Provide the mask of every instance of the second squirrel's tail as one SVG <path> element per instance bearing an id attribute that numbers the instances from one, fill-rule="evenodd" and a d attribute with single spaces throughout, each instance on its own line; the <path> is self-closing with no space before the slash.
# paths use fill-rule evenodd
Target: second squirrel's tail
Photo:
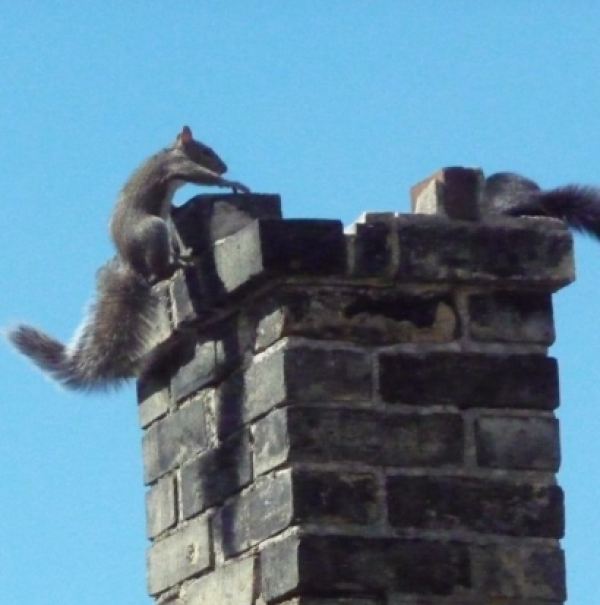
<path id="1" fill-rule="evenodd" d="M 600 189 L 584 186 L 570 185 L 547 191 L 533 192 L 528 195 L 525 200 L 517 203 L 514 207 L 505 209 L 504 213 L 511 216 L 548 216 L 564 220 L 573 230 L 586 233 L 600 240 Z"/>
<path id="2" fill-rule="evenodd" d="M 100 390 L 119 385 L 123 381 L 134 376 L 141 356 L 148 350 L 153 321 L 160 299 L 146 280 L 116 258 L 99 270 L 97 281 L 97 300 L 91 307 L 84 322 L 76 334 L 72 343 L 66 346 L 35 328 L 21 324 L 8 333 L 8 338 L 19 351 L 31 359 L 39 367 L 68 388 L 75 390 Z"/>

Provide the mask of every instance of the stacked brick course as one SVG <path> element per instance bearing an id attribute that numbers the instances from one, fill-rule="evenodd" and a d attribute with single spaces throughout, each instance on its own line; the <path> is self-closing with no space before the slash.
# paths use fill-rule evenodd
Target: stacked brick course
<path id="1" fill-rule="evenodd" d="M 444 204 L 471 219 L 478 217 L 476 170 L 422 184 L 414 196 L 427 195 L 427 215 L 366 214 L 346 234 L 338 221 L 280 219 L 279 200 L 273 196 L 198 196 L 177 213 L 181 241 L 199 254 L 199 269 L 177 274 L 165 290 L 164 330 L 172 335 L 159 347 L 139 387 L 147 495 L 149 592 L 158 602 L 185 605 L 243 605 L 281 603 L 304 605 L 468 605 L 553 605 L 565 601 L 563 554 L 558 544 L 564 530 L 563 494 L 555 479 L 560 460 L 556 407 L 558 403 L 557 364 L 546 352 L 554 337 L 550 294 L 573 279 L 571 236 L 561 223 L 550 220 L 491 218 L 483 222 L 444 218 Z"/>

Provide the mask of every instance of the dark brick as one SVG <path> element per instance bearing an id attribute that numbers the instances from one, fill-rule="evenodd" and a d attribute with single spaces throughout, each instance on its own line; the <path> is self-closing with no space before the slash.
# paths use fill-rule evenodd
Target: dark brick
<path id="1" fill-rule="evenodd" d="M 391 524 L 396 527 L 434 530 L 467 529 L 483 533 L 550 538 L 561 538 L 564 533 L 564 510 L 562 489 L 554 485 L 517 484 L 512 482 L 491 479 L 485 480 L 462 477 L 392 476 L 387 481 L 389 517 Z"/>
<path id="2" fill-rule="evenodd" d="M 381 441 L 382 445 L 381 460 L 387 466 L 407 467 L 416 466 L 434 466 L 459 465 L 463 463 L 464 447 L 463 421 L 459 414 L 445 413 L 438 414 L 402 414 L 385 416 L 381 416 L 382 424 Z"/>
<path id="3" fill-rule="evenodd" d="M 370 410 L 306 408 L 298 407 L 274 411 L 256 424 L 255 433 L 255 456 L 257 473 L 262 473 L 288 461 L 314 462 L 353 461 L 382 466 L 408 467 L 415 466 L 437 466 L 462 463 L 464 446 L 462 419 L 459 414 L 446 413 L 434 414 L 383 414 Z"/>
<path id="4" fill-rule="evenodd" d="M 544 417 L 509 417 L 485 416 L 477 420 L 475 426 L 475 434 L 477 450 L 477 460 L 479 465 L 483 467 L 524 470 L 536 470 L 557 472 L 560 466 L 560 456 L 559 427 L 557 419 Z"/>
<path id="5" fill-rule="evenodd" d="M 190 605 L 202 605 L 212 603 L 220 605 L 254 605 L 254 589 L 255 561 L 254 557 L 248 557 L 219 567 L 214 571 L 193 582 L 186 587 L 185 596 L 185 604 Z"/>
<path id="6" fill-rule="evenodd" d="M 361 350 L 309 347 L 297 346 L 285 350 L 284 356 L 288 399 L 299 402 L 326 402 L 369 401 L 372 396 L 372 378 L 370 353 Z"/>
<path id="7" fill-rule="evenodd" d="M 286 460 L 308 462 L 356 461 L 360 462 L 381 463 L 382 444 L 381 435 L 381 422 L 379 414 L 370 410 L 338 410 L 300 407 L 277 410 L 258 423 L 255 433 L 255 452 L 257 468 L 263 471 Z"/>
<path id="8" fill-rule="evenodd" d="M 544 603 L 561 603 L 566 600 L 565 564 L 563 550 L 541 546 L 506 545 L 471 546 L 473 560 L 474 580 L 479 591 L 487 596 L 504 600 L 508 598 L 523 599 L 538 599 Z M 527 600 L 527 605 L 531 602 Z"/>
<path id="9" fill-rule="evenodd" d="M 174 375 L 171 380 L 171 392 L 174 400 L 178 401 L 194 393 L 201 388 L 213 382 L 217 375 L 217 366 L 215 344 L 211 339 L 209 341 L 196 344 L 193 350 L 191 357 L 186 362 L 181 364 Z"/>
<path id="10" fill-rule="evenodd" d="M 215 262 L 218 274 L 225 289 L 230 293 L 251 280 L 268 274 L 285 276 L 296 275 L 324 276 L 342 274 L 346 271 L 346 246 L 341 222 L 328 220 L 258 220 L 233 235 L 219 242 L 215 248 Z"/>
<path id="11" fill-rule="evenodd" d="M 206 447 L 206 435 L 204 409 L 201 402 L 194 401 L 174 413 L 153 424 L 146 432 L 143 439 L 143 454 L 145 469 L 145 482 L 149 484 L 195 455 Z"/>
<path id="12" fill-rule="evenodd" d="M 446 167 L 411 188 L 410 194 L 413 212 L 429 214 L 440 214 L 454 219 L 465 220 L 477 220 L 479 216 L 479 194 L 484 181 L 482 172 L 476 169 L 457 167 Z"/>
<path id="13" fill-rule="evenodd" d="M 572 238 L 565 226 L 554 220 L 531 220 L 504 218 L 490 219 L 483 223 L 471 223 L 463 221 L 451 221 L 441 217 L 420 215 L 401 215 L 398 219 L 400 258 L 399 279 L 430 282 L 493 283 L 495 287 L 502 285 L 543 288 L 547 291 L 554 291 L 574 280 L 572 249 Z"/>
<path id="14" fill-rule="evenodd" d="M 153 543 L 148 552 L 148 590 L 151 595 L 155 595 L 209 568 L 212 560 L 210 538 L 207 520 L 200 518 L 192 521 L 187 525 L 162 540 Z"/>
<path id="15" fill-rule="evenodd" d="M 281 201 L 279 195 L 259 194 L 220 194 L 205 194 L 196 196 L 183 205 L 172 210 L 173 218 L 177 228 L 178 234 L 183 244 L 197 253 L 202 253 L 216 241 L 238 231 L 250 222 L 258 218 L 267 219 L 281 219 Z"/>
<path id="16" fill-rule="evenodd" d="M 441 353 L 417 354 L 396 352 L 380 354 L 380 385 L 381 395 L 385 402 L 413 405 L 454 405 L 460 408 L 485 407 L 551 410 L 557 408 L 559 400 L 557 363 L 554 359 L 539 355 L 490 355 L 470 353 Z"/>
<path id="17" fill-rule="evenodd" d="M 416 293 L 405 286 L 384 288 L 367 286 L 286 284 L 271 292 L 267 300 L 260 304 L 258 313 L 248 322 L 256 330 L 255 349 L 263 349 L 284 336 L 299 336 L 319 341 L 330 340 L 370 346 L 411 342 L 450 342 L 460 337 L 460 326 L 453 295 L 448 291 L 422 290 Z"/>
<path id="18" fill-rule="evenodd" d="M 356 223 L 355 228 L 355 236 L 348 239 L 348 245 L 352 248 L 349 254 L 353 261 L 353 265 L 350 269 L 351 275 L 359 277 L 393 276 L 397 269 L 397 261 L 394 252 L 394 241 L 397 237 L 396 228 L 388 221 L 376 223 Z"/>
<path id="19" fill-rule="evenodd" d="M 167 382 L 153 377 L 147 376 L 140 379 L 137 384 L 137 390 L 139 405 L 138 409 L 139 421 L 142 428 L 146 428 L 153 422 L 159 418 L 167 414 L 170 403 L 169 391 Z"/>
<path id="20" fill-rule="evenodd" d="M 175 526 L 177 519 L 175 489 L 174 478 L 170 476 L 158 481 L 147 493 L 146 498 L 147 536 L 152 539 L 162 533 L 162 532 Z"/>
<path id="21" fill-rule="evenodd" d="M 256 475 L 260 475 L 266 472 L 274 469 L 288 460 L 290 456 L 290 446 L 288 426 L 288 418 L 289 410 L 288 408 L 274 410 L 254 425 L 253 434 L 254 450 L 254 467 Z"/>
<path id="22" fill-rule="evenodd" d="M 217 520 L 221 537 L 223 550 L 226 556 L 232 556 L 239 553 L 281 531 L 290 525 L 293 519 L 293 504 L 291 475 L 289 470 L 275 473 L 271 475 L 259 478 L 250 488 L 226 504 L 219 512 Z"/>
<path id="23" fill-rule="evenodd" d="M 188 518 L 206 509 L 222 502 L 251 482 L 252 476 L 251 446 L 247 434 L 244 432 L 233 437 L 220 444 L 215 448 L 205 452 L 198 458 L 184 465 L 181 470 L 181 501 L 183 518 Z"/>
<path id="24" fill-rule="evenodd" d="M 382 605 L 382 600 L 374 596 L 373 598 L 349 597 L 331 597 L 333 598 L 310 596 L 301 596 L 285 602 L 281 605 Z"/>
<path id="25" fill-rule="evenodd" d="M 262 570 L 262 595 L 268 602 L 295 594 L 326 594 L 332 595 L 367 594 L 379 594 L 383 591 L 409 593 L 420 595 L 451 595 L 471 586 L 470 558 L 466 545 L 452 542 L 435 542 L 399 539 L 304 535 L 287 537 L 265 547 L 261 554 Z"/>
<path id="26" fill-rule="evenodd" d="M 363 525 L 374 523 L 380 518 L 381 508 L 378 499 L 378 488 L 377 481 L 374 475 L 363 473 L 331 472 L 312 470 L 300 470 L 294 469 L 292 474 L 294 510 L 294 523 L 354 524 Z"/>
<path id="27" fill-rule="evenodd" d="M 210 264 L 211 258 L 203 256 L 201 262 L 201 271 L 193 267 L 178 272 L 173 278 L 170 289 L 172 301 L 172 308 L 173 320 L 175 328 L 187 327 L 193 321 L 205 321 L 212 318 L 217 312 L 214 307 L 218 298 L 221 293 L 218 282 L 215 284 L 216 278 L 214 268 Z"/>
<path id="28" fill-rule="evenodd" d="M 277 350 L 260 358 L 243 373 L 237 372 L 219 388 L 219 434 L 224 436 L 237 429 L 242 423 L 251 421 L 283 403 L 330 402 L 343 403 L 371 401 L 371 361 L 369 353 L 358 350 L 294 346 Z"/>
<path id="29" fill-rule="evenodd" d="M 519 342 L 533 342 L 551 346 L 555 339 L 551 295 L 543 293 L 506 291 L 489 294 L 472 295 L 469 299 L 470 333 L 475 340 L 488 341 Z"/>

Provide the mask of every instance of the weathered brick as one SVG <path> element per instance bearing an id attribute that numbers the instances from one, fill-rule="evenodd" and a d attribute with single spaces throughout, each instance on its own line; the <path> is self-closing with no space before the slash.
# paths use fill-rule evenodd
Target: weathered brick
<path id="1" fill-rule="evenodd" d="M 187 525 L 164 539 L 154 542 L 148 552 L 148 590 L 151 595 L 155 595 L 209 568 L 211 564 L 210 538 L 207 520 L 200 518 L 192 521 Z"/>
<path id="2" fill-rule="evenodd" d="M 210 340 L 196 344 L 191 352 L 191 357 L 179 366 L 175 374 L 171 380 L 171 388 L 173 399 L 178 401 L 192 394 L 201 388 L 214 382 L 217 375 L 217 365 L 215 345 L 214 341 Z"/>
<path id="3" fill-rule="evenodd" d="M 233 235 L 217 243 L 214 250 L 216 269 L 226 291 L 231 292 L 257 278 L 272 274 L 277 274 L 286 276 L 302 274 L 320 276 L 343 274 L 346 268 L 346 250 L 342 224 L 338 221 L 297 219 L 291 220 L 266 220 L 255 221 Z"/>
<path id="4" fill-rule="evenodd" d="M 369 353 L 354 349 L 290 346 L 264 355 L 243 373 L 237 372 L 219 388 L 219 433 L 224 436 L 235 430 L 243 423 L 251 421 L 283 403 L 328 402 L 348 403 L 371 400 L 371 361 Z"/>
<path id="5" fill-rule="evenodd" d="M 467 529 L 483 533 L 550 538 L 561 538 L 564 533 L 564 510 L 562 490 L 557 485 L 522 484 L 501 480 L 460 477 L 405 476 L 390 476 L 387 481 L 389 519 L 391 524 L 396 527 L 434 530 Z"/>
<path id="6" fill-rule="evenodd" d="M 507 291 L 490 294 L 482 294 L 472 295 L 469 300 L 470 334 L 473 339 L 483 341 L 528 342 L 549 345 L 553 343 L 555 337 L 553 319 L 551 295 L 544 293 Z"/>
<path id="7" fill-rule="evenodd" d="M 146 483 L 150 483 L 181 464 L 206 447 L 206 434 L 204 409 L 201 401 L 195 400 L 174 413 L 154 423 L 146 432 L 143 439 L 144 477 Z"/>
<path id="8" fill-rule="evenodd" d="M 477 420 L 475 426 L 475 434 L 478 464 L 485 467 L 524 470 L 536 470 L 557 472 L 560 466 L 560 456 L 559 427 L 557 419 L 544 417 L 512 417 L 484 416 Z"/>
<path id="9" fill-rule="evenodd" d="M 352 261 L 352 265 L 349 269 L 350 275 L 358 277 L 392 277 L 397 270 L 397 259 L 396 244 L 397 231 L 389 220 L 377 223 L 356 223 L 355 228 L 355 235 L 347 240 L 350 248 L 349 257 Z"/>
<path id="10" fill-rule="evenodd" d="M 542 288 L 546 291 L 554 291 L 573 281 L 574 273 L 571 235 L 565 226 L 554 220 L 531 220 L 497 217 L 481 223 L 472 223 L 464 221 L 452 221 L 441 217 L 420 215 L 400 215 L 397 220 L 400 252 L 399 279 L 429 282 L 493 283 L 495 287 L 507 285 Z"/>
<path id="11" fill-rule="evenodd" d="M 441 466 L 462 464 L 464 452 L 464 433 L 462 417 L 458 414 L 448 413 L 438 413 L 434 414 L 411 414 L 385 415 L 381 417 L 382 422 L 381 441 L 382 445 L 381 460 L 387 466 L 407 467 L 416 466 Z"/>
<path id="12" fill-rule="evenodd" d="M 313 462 L 352 461 L 382 464 L 382 445 L 381 420 L 379 414 L 372 410 L 363 410 L 307 408 L 300 407 L 277 410 L 258 423 L 255 433 L 255 451 L 257 470 L 263 471 L 286 460 L 292 461 Z"/>
<path id="13" fill-rule="evenodd" d="M 197 253 L 202 255 L 214 242 L 238 231 L 249 223 L 258 218 L 271 219 L 281 219 L 281 203 L 280 196 L 268 194 L 234 194 L 218 193 L 216 194 L 204 194 L 196 196 L 180 207 L 173 208 L 172 213 L 179 237 L 185 247 L 192 249 Z"/>
<path id="14" fill-rule="evenodd" d="M 327 594 L 331 596 L 358 594 L 379 594 L 383 591 L 405 592 L 421 595 L 450 595 L 471 586 L 469 553 L 466 545 L 459 543 L 401 539 L 303 535 L 291 536 L 266 546 L 261 553 L 262 573 L 262 593 L 267 602 L 274 601 L 293 594 Z"/>
<path id="15" fill-rule="evenodd" d="M 185 605 L 253 605 L 254 599 L 254 557 L 248 557 L 218 568 L 211 573 L 191 583 L 185 590 Z"/>
<path id="16" fill-rule="evenodd" d="M 375 596 L 372 598 L 348 597 L 330 597 L 302 596 L 284 602 L 280 605 L 380 605 L 381 601 Z"/>
<path id="17" fill-rule="evenodd" d="M 146 428 L 153 422 L 167 413 L 169 408 L 170 401 L 168 385 L 165 381 L 150 377 L 146 377 L 139 380 L 137 384 L 137 389 L 139 405 L 138 410 L 139 420 L 141 428 Z"/>
<path id="18" fill-rule="evenodd" d="M 171 281 L 170 291 L 172 302 L 172 311 L 174 327 L 179 328 L 184 327 L 194 321 L 205 320 L 212 317 L 215 312 L 214 308 L 215 300 L 221 294 L 215 284 L 214 269 L 203 266 L 201 271 L 194 267 L 188 268 L 178 272 Z M 203 256 L 203 264 L 207 265 L 207 259 Z"/>
<path id="19" fill-rule="evenodd" d="M 200 457 L 183 465 L 181 471 L 181 482 L 180 493 L 183 517 L 188 518 L 208 508 L 220 503 L 250 483 L 252 479 L 252 468 L 251 447 L 247 433 L 243 432 L 221 443 L 215 448 L 202 453 Z"/>
<path id="20" fill-rule="evenodd" d="M 257 476 L 274 469 L 290 459 L 290 443 L 288 415 L 290 410 L 285 408 L 274 410 L 254 425 L 253 433 L 254 447 L 254 469 Z"/>
<path id="21" fill-rule="evenodd" d="M 259 478 L 250 488 L 224 505 L 218 514 L 217 521 L 220 531 L 223 550 L 227 557 L 241 552 L 252 546 L 281 531 L 291 524 L 293 516 L 292 484 L 290 470 L 279 472 Z"/>
<path id="22" fill-rule="evenodd" d="M 313 524 L 343 524 L 365 525 L 374 523 L 381 517 L 381 507 L 378 497 L 378 485 L 375 476 L 369 473 L 335 472 L 312 469 L 288 469 L 261 477 L 247 490 L 226 504 L 221 511 L 219 519 L 224 552 L 228 556 L 235 555 L 281 531 L 292 525 Z"/>
<path id="23" fill-rule="evenodd" d="M 477 169 L 457 167 L 447 167 L 438 171 L 428 178 L 412 187 L 410 193 L 413 212 L 423 214 L 435 214 L 461 220 L 477 220 L 479 216 L 479 195 L 483 186 L 484 178 L 482 171 Z"/>
<path id="24" fill-rule="evenodd" d="M 330 340 L 369 346 L 413 342 L 450 342 L 460 337 L 460 328 L 454 297 L 450 291 L 428 290 L 420 288 L 418 292 L 405 286 L 384 288 L 376 288 L 364 286 L 296 285 L 287 284 L 280 287 L 270 300 L 270 304 L 265 303 L 261 316 L 255 320 L 257 334 L 255 338 L 255 349 L 263 349 L 285 336 L 299 336 L 319 341 Z"/>
<path id="25" fill-rule="evenodd" d="M 294 518 L 296 524 L 308 523 L 331 524 L 350 524 L 365 525 L 377 522 L 381 515 L 381 506 L 378 500 L 378 485 L 374 475 L 366 473 L 332 472 L 312 470 L 300 470 L 294 469 L 292 473 Z"/>
<path id="26" fill-rule="evenodd" d="M 174 527 L 177 521 L 174 478 L 169 476 L 160 480 L 148 490 L 146 497 L 147 536 L 152 539 L 167 529 Z"/>
<path id="27" fill-rule="evenodd" d="M 417 354 L 397 352 L 380 354 L 380 393 L 385 402 L 413 405 L 454 405 L 460 408 L 486 407 L 491 408 L 513 408 L 551 410 L 557 408 L 559 400 L 557 363 L 555 359 L 537 355 L 492 355 L 469 353 L 437 353 Z"/>
<path id="28" fill-rule="evenodd" d="M 285 318 L 283 309 L 279 308 L 275 308 L 261 318 L 257 323 L 255 345 L 255 350 L 260 351 L 270 346 L 282 337 L 285 323 Z"/>
<path id="29" fill-rule="evenodd" d="M 287 462 L 311 462 L 352 461 L 383 466 L 410 467 L 415 466 L 442 466 L 462 463 L 464 446 L 463 425 L 461 416 L 455 413 L 423 414 L 387 414 L 372 410 L 333 409 L 293 407 L 274 411 L 258 422 L 254 432 L 256 473 L 260 474 Z"/>
<path id="30" fill-rule="evenodd" d="M 449 292 L 429 291 L 421 291 L 417 292 L 398 289 L 365 289 L 361 291 L 353 288 L 352 295 L 341 301 L 340 307 L 343 318 L 336 330 L 338 338 L 373 345 L 419 342 L 450 342 L 460 337 L 460 329 L 456 307 L 453 297 Z"/>
<path id="31" fill-rule="evenodd" d="M 527 599 L 563 603 L 566 597 L 564 552 L 558 548 L 511 545 L 505 545 L 471 546 L 475 586 L 487 596 L 502 599 L 512 598 Z"/>

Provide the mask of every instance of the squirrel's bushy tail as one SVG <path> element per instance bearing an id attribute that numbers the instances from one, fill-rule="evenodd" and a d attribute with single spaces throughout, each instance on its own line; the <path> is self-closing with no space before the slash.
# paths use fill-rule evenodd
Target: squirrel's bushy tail
<path id="1" fill-rule="evenodd" d="M 66 346 L 33 327 L 21 325 L 8 332 L 8 338 L 19 351 L 28 357 L 42 369 L 68 388 L 76 390 L 102 390 L 118 385 L 123 381 L 134 376 L 140 358 L 147 350 L 153 322 L 159 302 L 159 295 L 152 290 L 149 282 L 115 257 L 97 273 L 97 298 L 90 308 L 86 318 L 76 334 L 72 343 Z"/>
<path id="2" fill-rule="evenodd" d="M 570 185 L 547 191 L 531 193 L 526 200 L 517 204 L 512 208 L 506 210 L 505 214 L 513 216 L 546 216 L 563 219 L 573 230 L 589 234 L 600 241 L 600 189 L 584 186 Z"/>

